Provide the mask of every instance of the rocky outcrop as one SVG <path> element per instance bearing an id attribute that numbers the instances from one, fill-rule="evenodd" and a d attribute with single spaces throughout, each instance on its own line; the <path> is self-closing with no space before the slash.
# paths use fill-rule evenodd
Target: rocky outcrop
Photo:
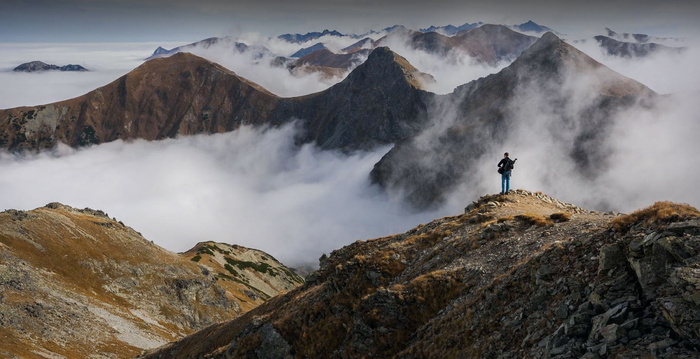
<path id="1" fill-rule="evenodd" d="M 301 284 L 303 280 L 265 253 L 241 247 L 218 244 L 209 247 L 231 249 L 224 258 L 234 264 L 241 263 L 254 268 L 266 266 L 267 271 L 248 275 L 244 269 L 241 276 L 234 278 L 225 268 L 210 264 L 209 256 L 203 253 L 197 262 L 188 254 L 180 255 L 165 250 L 144 239 L 139 233 L 99 211 L 88 209 L 80 210 L 53 202 L 45 207 L 30 211 L 9 210 L 0 214 L 0 324 L 3 340 L 0 357 L 62 357 L 73 358 L 97 356 L 115 358 L 133 357 L 145 349 L 154 348 L 215 323 L 234 318 L 274 296 Z"/>
<path id="2" fill-rule="evenodd" d="M 291 290 L 304 283 L 304 279 L 294 271 L 288 268 L 267 253 L 261 251 L 240 246 L 223 243 L 207 242 L 201 242 L 190 250 L 182 254 L 211 273 L 215 273 L 217 282 L 239 301 L 241 308 L 246 311 L 281 293 Z"/>
<path id="3" fill-rule="evenodd" d="M 178 358 L 201 357 L 221 358 L 318 357 L 341 358 L 369 357 L 380 358 L 634 358 L 638 357 L 691 358 L 700 354 L 698 323 L 700 304 L 697 300 L 696 265 L 700 255 L 700 212 L 687 205 L 661 203 L 626 216 L 588 211 L 538 193 L 518 190 L 508 195 L 486 196 L 474 202 L 463 215 L 443 218 L 394 236 L 353 243 L 320 259 L 320 269 L 300 288 L 273 299 L 236 320 L 214 326 L 143 355 L 147 358 Z"/>

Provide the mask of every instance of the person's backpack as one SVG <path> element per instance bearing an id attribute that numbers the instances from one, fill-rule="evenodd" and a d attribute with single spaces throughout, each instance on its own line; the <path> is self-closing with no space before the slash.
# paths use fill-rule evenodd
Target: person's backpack
<path id="1" fill-rule="evenodd" d="M 504 165 L 498 168 L 498 172 L 499 174 L 503 174 L 505 171 L 514 169 L 514 164 L 517 159 L 517 158 L 514 160 L 508 159 Z"/>
<path id="2" fill-rule="evenodd" d="M 507 163 L 502 167 L 505 167 L 505 170 L 510 170 L 514 169 L 514 164 L 517 159 L 517 158 L 514 160 L 508 159 Z"/>

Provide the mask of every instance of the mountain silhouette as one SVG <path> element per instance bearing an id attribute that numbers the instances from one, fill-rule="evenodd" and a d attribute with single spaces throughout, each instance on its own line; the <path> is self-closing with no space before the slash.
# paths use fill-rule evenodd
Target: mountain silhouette
<path id="1" fill-rule="evenodd" d="M 605 168 L 608 154 L 601 145 L 606 141 L 615 111 L 631 106 L 639 100 L 654 97 L 654 92 L 638 82 L 616 73 L 560 39 L 551 32 L 545 34 L 510 65 L 499 72 L 458 87 L 452 94 L 434 100 L 450 106 L 432 106 L 435 110 L 427 116 L 439 119 L 452 119 L 447 125 L 433 124 L 435 129 L 401 141 L 377 163 L 371 173 L 371 179 L 387 188 L 402 192 L 411 204 L 419 208 L 426 208 L 441 202 L 446 194 L 460 184 L 469 184 L 471 179 L 467 174 L 476 170 L 477 160 L 486 153 L 500 152 L 506 138 L 517 135 L 512 132 L 520 125 L 521 110 L 514 108 L 513 103 L 537 101 L 552 111 L 551 117 L 556 118 L 558 123 L 570 123 L 575 130 L 566 150 L 577 170 L 584 176 L 594 177 L 601 168 Z M 580 101 L 571 93 L 575 90 L 585 95 L 586 102 Z M 575 108 L 575 115 L 564 110 Z M 450 113 L 439 112 L 445 107 L 449 109 Z M 570 87 L 581 82 L 581 88 Z"/>
<path id="2" fill-rule="evenodd" d="M 422 89 L 421 81 L 432 81 L 431 76 L 420 73 L 404 59 L 386 48 L 376 48 L 364 63 L 358 67 L 340 83 L 322 92 L 294 98 L 281 98 L 217 64 L 188 53 L 178 53 L 169 57 L 153 59 L 111 83 L 77 98 L 46 105 L 0 110 L 1 124 L 0 146 L 12 151 L 50 149 L 60 141 L 74 147 L 114 141 L 136 139 L 156 140 L 184 135 L 229 132 L 243 125 L 278 125 L 299 118 L 305 130 L 300 139 L 304 142 L 314 141 L 324 148 L 336 148 L 350 150 L 394 142 L 419 128 L 424 121 L 425 97 L 430 95 Z"/>
<path id="3" fill-rule="evenodd" d="M 114 82 L 80 97 L 47 105 L 0 110 L 0 145 L 11 151 L 47 149 L 61 142 L 74 147 L 135 138 L 156 140 L 184 135 L 233 131 L 241 125 L 278 125 L 292 121 L 300 122 L 299 143 L 314 143 L 322 148 L 348 151 L 372 149 L 379 145 L 396 144 L 371 171 L 370 178 L 389 191 L 399 192 L 416 208 L 425 208 L 441 203 L 445 195 L 459 184 L 469 184 L 477 159 L 501 146 L 527 120 L 515 103 L 535 100 L 551 110 L 551 117 L 576 130 L 564 149 L 581 176 L 593 178 L 608 165 L 609 154 L 604 146 L 616 112 L 657 95 L 650 89 L 609 69 L 551 33 L 546 33 L 526 50 L 509 66 L 499 72 L 458 87 L 449 95 L 436 95 L 423 89 L 431 77 L 418 71 L 404 58 L 384 47 L 377 48 L 341 82 L 321 92 L 292 98 L 282 98 L 216 64 L 187 53 L 151 60 Z M 512 37 L 512 29 L 486 25 L 457 36 L 478 43 L 485 33 L 502 33 L 505 39 L 515 39 L 504 53 L 490 44 L 484 53 L 498 57 L 528 43 L 528 37 Z"/>

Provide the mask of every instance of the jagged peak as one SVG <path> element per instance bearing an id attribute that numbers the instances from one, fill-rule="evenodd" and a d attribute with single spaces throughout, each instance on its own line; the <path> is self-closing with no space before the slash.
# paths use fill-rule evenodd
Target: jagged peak
<path id="1" fill-rule="evenodd" d="M 544 34 L 527 50 L 523 54 L 532 52 L 536 52 L 549 47 L 565 44 L 566 43 L 551 31 Z"/>
<path id="2" fill-rule="evenodd" d="M 408 60 L 391 50 L 390 48 L 384 46 L 375 48 L 370 54 L 368 58 L 363 64 L 359 66 L 347 77 L 345 81 L 357 81 L 366 78 L 367 72 L 372 75 L 401 77 L 409 86 L 419 89 L 423 89 L 423 83 L 435 80 L 431 75 L 423 73 L 410 64 Z"/>

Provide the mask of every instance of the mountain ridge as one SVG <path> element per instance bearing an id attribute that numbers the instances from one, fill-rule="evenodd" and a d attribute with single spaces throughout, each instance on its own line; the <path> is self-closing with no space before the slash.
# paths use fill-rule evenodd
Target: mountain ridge
<path id="1" fill-rule="evenodd" d="M 700 308 L 691 296 L 697 293 L 698 277 L 687 275 L 700 255 L 700 211 L 687 205 L 661 202 L 627 215 L 589 211 L 538 192 L 516 190 L 507 195 L 486 195 L 469 204 L 462 215 L 441 218 L 397 235 L 356 242 L 320 258 L 320 269 L 301 287 L 276 298 L 234 320 L 212 326 L 185 338 L 144 354 L 141 358 L 318 357 L 352 358 L 357 356 L 411 358 L 457 357 L 472 358 L 505 356 L 562 358 L 607 356 L 634 357 L 647 354 L 689 359 L 698 353 L 698 332 L 692 330 L 700 325 L 695 316 Z"/>
<path id="2" fill-rule="evenodd" d="M 141 234 L 99 210 L 75 208 L 58 203 L 51 203 L 46 206 L 28 211 L 8 210 L 0 213 L 0 305 L 3 340 L 0 357 L 33 357 L 41 354 L 50 357 L 88 357 L 92 355 L 105 355 L 115 357 L 133 357 L 144 349 L 153 348 L 205 326 L 237 316 L 279 293 L 290 290 L 304 281 L 266 253 L 242 247 L 207 243 L 210 252 L 239 266 L 233 271 L 214 265 L 213 256 L 202 252 L 198 261 L 193 261 L 190 255 L 169 252 L 144 238 Z"/>
<path id="3" fill-rule="evenodd" d="M 201 133 L 216 133 L 232 131 L 242 125 L 279 125 L 294 119 L 302 119 L 306 129 L 301 141 L 318 143 L 321 147 L 354 150 L 392 142 L 414 130 L 425 120 L 420 113 L 428 93 L 422 90 L 421 81 L 431 81 L 430 76 L 421 74 L 403 58 L 384 48 L 377 48 L 369 56 L 365 64 L 359 66 L 340 83 L 316 94 L 290 98 L 281 98 L 219 65 L 188 53 L 178 53 L 169 57 L 153 59 L 109 84 L 76 98 L 46 105 L 0 110 L 1 124 L 0 146 L 10 150 L 37 150 L 50 148 L 61 142 L 75 147 L 136 138 L 154 140 Z M 395 105 L 384 106 L 381 99 L 392 95 L 395 91 L 419 102 L 399 101 Z M 335 135 L 344 131 L 342 127 L 354 123 L 355 127 L 363 128 L 362 132 L 339 141 Z M 359 117 L 353 120 L 353 114 L 335 113 L 338 108 L 345 108 Z M 367 82 L 367 77 L 374 78 L 374 83 Z M 343 91 L 354 91 L 352 97 Z M 381 126 L 383 131 L 374 131 Z"/>
<path id="4" fill-rule="evenodd" d="M 471 183 L 465 174 L 475 170 L 476 160 L 488 152 L 492 153 L 501 152 L 492 148 L 505 140 L 518 125 L 519 111 L 511 111 L 512 103 L 517 95 L 531 91 L 543 92 L 545 104 L 550 103 L 553 108 L 565 108 L 574 101 L 565 87 L 579 78 L 586 78 L 588 102 L 585 109 L 575 107 L 583 115 L 571 116 L 555 112 L 554 117 L 566 121 L 580 121 L 577 134 L 569 134 L 573 139 L 566 150 L 572 161 L 583 176 L 595 177 L 596 169 L 605 168 L 607 153 L 593 150 L 601 147 L 607 133 L 604 129 L 612 125 L 611 117 L 615 110 L 626 108 L 640 101 L 657 97 L 656 93 L 644 85 L 611 70 L 549 32 L 527 49 L 510 65 L 499 72 L 457 87 L 454 92 L 443 97 L 443 101 L 454 105 L 448 108 L 454 111 L 447 116 L 439 112 L 429 114 L 429 117 L 442 117 L 449 124 L 400 141 L 376 164 L 370 174 L 372 180 L 390 191 L 401 192 L 408 202 L 418 208 L 429 208 L 442 202 L 447 194 L 459 184 Z M 422 161 L 426 158 L 433 158 L 432 162 Z"/>

